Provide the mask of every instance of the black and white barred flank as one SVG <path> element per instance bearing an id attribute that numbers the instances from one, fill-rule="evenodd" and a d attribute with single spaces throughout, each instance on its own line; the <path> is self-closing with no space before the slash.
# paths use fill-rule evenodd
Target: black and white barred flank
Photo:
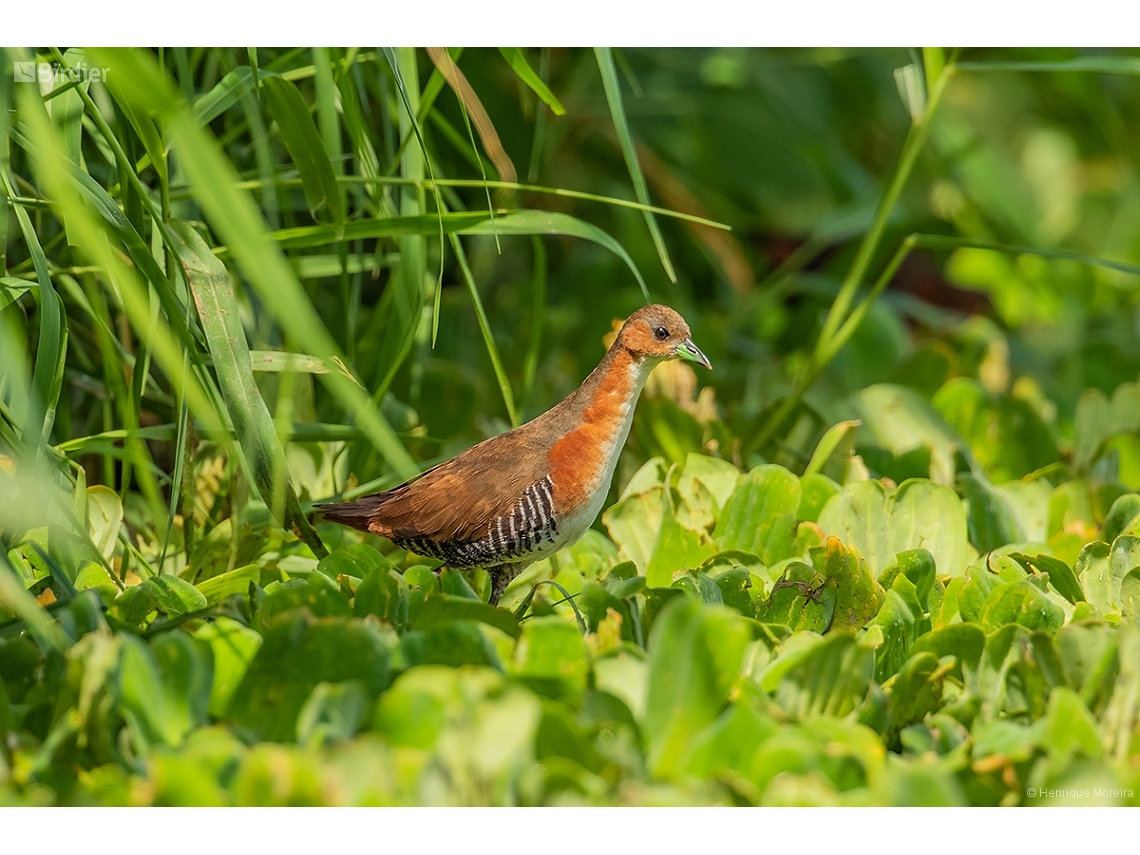
<path id="1" fill-rule="evenodd" d="M 418 554 L 442 560 L 452 567 L 479 567 L 511 562 L 537 550 L 545 543 L 554 543 L 557 532 L 557 523 L 554 516 L 551 479 L 548 477 L 526 489 L 509 514 L 498 518 L 489 525 L 486 536 L 477 541 L 465 542 L 450 541 L 438 542 L 423 538 L 393 538 L 393 542 L 399 547 Z"/>

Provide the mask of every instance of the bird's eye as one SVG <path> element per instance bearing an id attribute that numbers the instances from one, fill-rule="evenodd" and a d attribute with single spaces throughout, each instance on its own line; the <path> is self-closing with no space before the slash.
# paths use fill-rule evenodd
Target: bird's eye
<path id="1" fill-rule="evenodd" d="M 655 337 L 659 340 L 664 341 L 669 337 L 669 333 L 667 329 L 663 327 L 659 327 L 654 330 Z"/>

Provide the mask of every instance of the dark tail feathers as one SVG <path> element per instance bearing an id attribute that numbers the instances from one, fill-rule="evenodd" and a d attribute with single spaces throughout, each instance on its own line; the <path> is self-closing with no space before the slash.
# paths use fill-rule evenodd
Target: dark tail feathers
<path id="1" fill-rule="evenodd" d="M 390 496 L 390 492 L 384 492 L 367 495 L 353 502 L 320 503 L 313 506 L 326 520 L 349 526 L 364 531 L 369 531 L 369 524 L 382 504 Z"/>

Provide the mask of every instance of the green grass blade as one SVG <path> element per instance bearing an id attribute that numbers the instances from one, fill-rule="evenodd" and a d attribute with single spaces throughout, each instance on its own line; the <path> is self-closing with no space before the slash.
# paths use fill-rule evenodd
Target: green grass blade
<path id="1" fill-rule="evenodd" d="M 122 243 L 136 266 L 155 289 L 167 318 L 183 346 L 192 354 L 196 356 L 202 352 L 200 333 L 196 324 L 192 328 L 187 321 L 188 308 L 181 300 L 150 250 L 114 201 L 100 185 L 86 173 L 81 171 L 72 171 L 71 176 L 81 193 L 109 226 L 113 233 Z"/>
<path id="2" fill-rule="evenodd" d="M 149 163 L 154 165 L 161 181 L 165 183 L 168 179 L 164 143 L 158 130 L 150 116 L 133 108 L 130 104 L 118 104 L 143 145 L 146 155 L 135 168 L 137 172 L 141 172 Z"/>
<path id="3" fill-rule="evenodd" d="M 329 226 L 313 226 L 282 230 L 273 233 L 273 238 L 281 249 L 295 249 L 325 246 L 336 242 L 384 237 L 429 234 L 441 225 L 445 234 L 527 235 L 538 234 L 551 234 L 575 237 L 593 242 L 609 250 L 624 262 L 634 276 L 646 300 L 650 301 L 647 286 L 636 264 L 617 240 L 598 227 L 567 214 L 532 210 L 520 210 L 496 217 L 493 224 L 485 212 L 450 212 L 439 216 L 427 215 L 371 219 L 347 223 L 341 234 Z M 215 253 L 220 257 L 228 257 L 235 251 L 229 246 L 216 248 Z"/>
<path id="4" fill-rule="evenodd" d="M 551 110 L 554 114 L 560 116 L 565 115 L 566 111 L 562 104 L 530 66 L 520 48 L 499 48 L 500 53 L 515 73 Z"/>
<path id="5" fill-rule="evenodd" d="M 307 203 L 315 219 L 319 219 L 323 208 L 335 224 L 343 222 L 345 214 L 343 201 L 328 152 L 301 93 L 294 84 L 278 76 L 270 76 L 263 80 L 262 87 L 273 115 L 281 132 L 282 140 L 300 174 Z"/>
<path id="6" fill-rule="evenodd" d="M 444 207 L 434 184 L 434 172 L 417 116 L 419 94 L 418 73 L 414 48 L 383 48 L 404 109 L 399 118 L 401 135 L 405 137 L 410 129 L 415 135 L 419 150 L 409 147 L 401 157 L 401 175 L 405 178 L 423 179 L 425 167 L 432 180 L 437 212 L 442 219 Z M 409 305 L 413 310 L 409 322 L 388 339 L 394 344 L 388 348 L 393 357 L 386 367 L 380 362 L 385 373 L 379 385 L 380 392 L 386 390 L 412 344 L 418 319 L 418 307 L 423 303 L 426 262 L 426 246 L 421 239 L 410 237 L 401 242 L 401 279 L 403 293 L 396 298 L 403 317 L 407 317 Z M 436 301 L 433 313 L 431 342 L 433 347 L 438 333 L 439 299 L 442 288 L 444 257 L 444 231 L 441 218 L 439 224 L 440 266 L 436 286 Z M 403 193 L 401 199 L 401 215 L 418 214 L 425 210 L 424 200 L 417 194 Z M 408 252 L 410 264 L 405 275 L 404 252 Z"/>
<path id="7" fill-rule="evenodd" d="M 196 100 L 193 105 L 193 112 L 196 119 L 201 125 L 206 125 L 239 102 L 243 95 L 253 90 L 254 81 L 252 68 L 246 66 L 241 66 L 226 74 L 214 87 Z"/>
<path id="8" fill-rule="evenodd" d="M 58 394 L 57 377 L 61 378 L 66 352 L 65 318 L 62 304 L 49 275 L 47 260 L 31 221 L 23 207 L 13 200 L 11 204 L 34 266 L 38 283 L 39 325 L 39 338 L 32 379 L 33 394 L 29 397 L 28 408 L 24 421 L 24 443 L 32 448 L 40 449 L 45 445 L 50 434 Z M 15 194 L 5 171 L 0 177 L 7 197 L 11 199 Z"/>
<path id="9" fill-rule="evenodd" d="M 358 220 L 348 223 L 340 230 L 328 225 L 307 226 L 279 230 L 271 233 L 272 240 L 282 249 L 300 249 L 327 246 L 342 242 L 380 238 L 400 238 L 430 234 L 438 231 L 441 220 L 445 234 L 478 224 L 487 220 L 486 212 L 461 212 L 438 215 L 414 215 Z M 215 247 L 215 254 L 222 258 L 227 258 L 234 254 L 232 246 Z"/>
<path id="10" fill-rule="evenodd" d="M 647 185 L 641 169 L 626 118 L 612 54 L 610 48 L 594 48 L 613 122 L 638 201 L 645 205 L 650 205 Z M 643 214 L 664 269 L 671 282 L 676 282 L 677 278 L 654 215 L 645 210 Z"/>
<path id="11" fill-rule="evenodd" d="M 619 242 L 603 230 L 591 224 L 566 214 L 538 211 L 518 211 L 496 219 L 493 228 L 489 221 L 457 230 L 461 234 L 492 234 L 494 229 L 501 235 L 555 234 L 575 237 L 593 242 L 609 250 L 622 260 L 634 276 L 647 303 L 651 301 L 646 284 L 638 268 Z"/>
<path id="12" fill-rule="evenodd" d="M 365 122 L 359 94 L 354 76 L 349 69 L 337 76 L 337 84 L 344 128 L 352 145 L 357 170 L 359 177 L 372 182 L 381 175 L 378 156 L 372 142 L 371 134 Z M 374 183 L 365 185 L 374 207 L 378 212 L 380 200 L 380 187 Z"/>
<path id="13" fill-rule="evenodd" d="M 480 328 L 504 401 L 512 427 L 517 427 L 520 423 L 519 415 L 514 399 L 509 379 L 507 376 L 496 344 L 475 282 L 467 261 L 466 255 L 458 236 L 453 233 L 450 238 L 475 309 Z"/>
<path id="14" fill-rule="evenodd" d="M 185 223 L 174 223 L 173 229 L 176 236 L 184 241 L 179 253 L 190 289 L 202 320 L 222 395 L 250 470 L 249 476 L 276 517 L 285 528 L 296 522 L 305 541 L 319 556 L 324 549 L 299 510 L 295 494 L 289 481 L 285 452 L 279 441 L 272 418 L 254 379 L 248 346 L 240 319 L 239 307 L 228 272 L 192 227 Z"/>
<path id="15" fill-rule="evenodd" d="M 347 176 L 340 179 L 343 183 L 384 184 L 398 185 L 409 184 L 429 189 L 435 184 L 442 188 L 460 188 L 469 187 L 524 191 L 595 202 L 617 207 L 623 207 L 667 217 L 725 231 L 733 231 L 729 225 L 695 215 L 650 205 L 644 205 L 636 201 L 563 188 L 556 188 L 539 185 L 500 181 L 489 179 L 444 179 L 412 181 L 399 178 L 384 176 L 369 178 Z M 241 181 L 241 189 L 257 189 L 263 186 L 259 180 Z M 173 193 L 176 198 L 187 198 L 187 191 L 183 187 Z M 281 183 L 287 184 L 294 183 L 291 179 L 283 179 Z M 828 231 L 829 238 L 833 232 Z"/>
<path id="16" fill-rule="evenodd" d="M 133 327 L 151 349 L 165 373 L 172 379 L 179 376 L 184 350 L 167 325 L 152 319 L 147 291 L 133 271 L 113 250 L 95 216 L 86 205 L 72 182 L 70 164 L 64 159 L 58 139 L 37 97 L 25 87 L 20 92 L 20 112 L 26 123 L 37 157 L 36 163 L 41 180 L 58 208 L 69 211 L 80 248 L 104 273 L 106 283 L 122 302 Z M 192 374 L 186 378 L 185 391 L 194 412 L 208 432 L 220 432 L 222 425 L 202 388 Z"/>
<path id="17" fill-rule="evenodd" d="M 101 64 L 120 72 L 129 95 L 165 119 L 167 133 L 181 156 L 181 163 L 203 209 L 220 237 L 231 246 L 235 260 L 272 315 L 293 341 L 303 342 L 310 353 L 325 358 L 340 357 L 335 344 L 317 315 L 292 269 L 270 237 L 263 219 L 247 193 L 237 189 L 237 175 L 226 160 L 216 140 L 198 124 L 191 111 L 145 52 L 122 49 L 98 50 Z M 321 378 L 363 430 L 371 442 L 400 475 L 409 477 L 419 471 L 367 394 L 353 381 L 333 371 Z"/>

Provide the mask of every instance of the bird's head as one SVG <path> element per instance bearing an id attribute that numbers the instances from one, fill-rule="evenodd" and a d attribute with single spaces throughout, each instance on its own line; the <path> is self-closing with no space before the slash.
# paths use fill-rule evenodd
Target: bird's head
<path id="1" fill-rule="evenodd" d="M 677 312 L 665 305 L 651 305 L 637 311 L 629 317 L 619 332 L 616 343 L 620 344 L 637 358 L 655 361 L 678 358 L 697 363 L 711 369 L 711 364 L 708 359 L 692 340 L 689 326 Z"/>

